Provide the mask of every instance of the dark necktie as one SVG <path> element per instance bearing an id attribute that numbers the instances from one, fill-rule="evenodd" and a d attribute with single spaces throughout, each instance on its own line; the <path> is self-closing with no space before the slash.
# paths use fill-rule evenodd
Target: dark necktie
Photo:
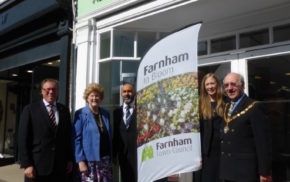
<path id="1" fill-rule="evenodd" d="M 126 126 L 128 129 L 130 122 L 130 114 L 131 116 L 130 110 L 130 106 L 129 104 L 126 108 L 126 117 L 125 115 L 126 119 L 125 117 L 126 121 Z"/>
<path id="2" fill-rule="evenodd" d="M 50 109 L 49 113 L 49 117 L 51 122 L 54 128 L 55 127 L 57 126 L 56 121 L 55 115 L 53 111 L 53 105 L 48 105 Z"/>

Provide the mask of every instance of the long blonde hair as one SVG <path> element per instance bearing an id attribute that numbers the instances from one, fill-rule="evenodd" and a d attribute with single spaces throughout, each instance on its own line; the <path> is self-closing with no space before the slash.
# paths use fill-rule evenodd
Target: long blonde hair
<path id="1" fill-rule="evenodd" d="M 199 101 L 199 109 L 200 117 L 205 120 L 212 119 L 214 113 L 211 106 L 210 96 L 208 94 L 205 87 L 205 81 L 209 78 L 211 77 L 214 78 L 217 84 L 217 90 L 216 97 L 215 99 L 217 103 L 216 110 L 217 115 L 222 116 L 223 116 L 223 110 L 224 104 L 223 99 L 222 86 L 216 75 L 213 73 L 207 73 L 203 78 L 201 82 L 201 87 Z"/>

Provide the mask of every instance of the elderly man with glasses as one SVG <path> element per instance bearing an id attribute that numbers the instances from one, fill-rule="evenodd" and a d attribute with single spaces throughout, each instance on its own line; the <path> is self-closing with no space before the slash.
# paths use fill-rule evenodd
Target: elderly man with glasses
<path id="1" fill-rule="evenodd" d="M 221 148 L 220 171 L 220 177 L 225 182 L 271 182 L 271 140 L 269 128 L 270 128 L 270 123 L 263 111 L 260 103 L 251 99 L 244 93 L 245 85 L 243 76 L 237 73 L 230 73 L 225 76 L 223 83 L 224 85 L 224 90 L 230 102 L 227 103 L 224 110 L 224 120 L 221 125 Z"/>
<path id="2" fill-rule="evenodd" d="M 70 115 L 68 108 L 61 104 L 56 102 L 58 94 L 58 82 L 53 79 L 44 79 L 41 84 L 41 92 L 43 99 L 37 102 L 29 104 L 24 109 L 20 118 L 18 139 L 20 160 L 21 168 L 24 168 L 25 182 L 33 181 L 34 182 L 64 182 L 69 180 L 68 175 L 72 170 L 73 153 L 72 150 L 71 133 L 72 129 Z"/>

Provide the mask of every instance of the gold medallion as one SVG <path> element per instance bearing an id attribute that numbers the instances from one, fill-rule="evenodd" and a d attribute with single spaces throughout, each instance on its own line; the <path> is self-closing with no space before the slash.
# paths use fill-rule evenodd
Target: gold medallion
<path id="1" fill-rule="evenodd" d="M 230 130 L 227 124 L 224 128 L 224 132 L 225 134 Z"/>

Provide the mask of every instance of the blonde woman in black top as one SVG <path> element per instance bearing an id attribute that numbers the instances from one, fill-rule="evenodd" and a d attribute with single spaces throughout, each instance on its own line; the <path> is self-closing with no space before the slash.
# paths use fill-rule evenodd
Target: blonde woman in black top
<path id="1" fill-rule="evenodd" d="M 219 178 L 219 169 L 220 147 L 220 137 L 219 132 L 223 114 L 223 106 L 224 106 L 222 90 L 222 86 L 218 79 L 216 75 L 212 73 L 207 73 L 203 78 L 201 84 L 200 97 L 199 106 L 201 130 L 202 150 L 202 158 L 203 156 L 202 165 L 202 169 L 201 182 L 216 182 L 220 181 Z"/>

